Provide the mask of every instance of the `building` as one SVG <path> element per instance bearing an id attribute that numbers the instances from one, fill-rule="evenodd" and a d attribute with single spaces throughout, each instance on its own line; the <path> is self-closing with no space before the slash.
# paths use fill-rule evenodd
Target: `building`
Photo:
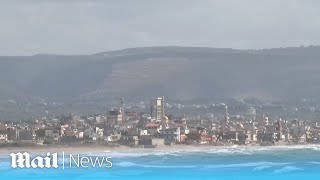
<path id="1" fill-rule="evenodd" d="M 81 133 L 81 138 L 84 138 L 96 141 L 97 140 L 103 139 L 104 133 L 104 129 L 102 129 L 98 127 L 92 128 L 93 127 L 89 127 L 85 129 L 83 133 Z M 79 139 L 80 135 L 80 133 L 78 136 Z"/>
<path id="2" fill-rule="evenodd" d="M 146 131 L 147 129 L 147 134 L 150 135 L 154 135 L 159 133 L 162 128 L 162 125 L 158 123 L 147 123 L 145 126 Z"/>
<path id="3" fill-rule="evenodd" d="M 104 134 L 104 129 L 97 127 L 96 126 L 95 131 L 98 139 L 99 137 L 99 139 L 103 138 Z"/>
<path id="4" fill-rule="evenodd" d="M 181 136 L 180 127 L 176 128 L 173 128 L 160 130 L 160 137 L 164 139 L 166 144 L 170 144 L 179 143 L 181 142 Z"/>
<path id="5" fill-rule="evenodd" d="M 165 106 L 164 97 L 158 97 L 158 98 L 151 101 L 150 107 L 150 111 L 151 119 L 157 122 L 160 122 L 162 126 L 163 129 L 165 129 L 169 127 L 169 120 L 167 116 L 165 116 Z"/>
<path id="6" fill-rule="evenodd" d="M 139 140 L 139 136 L 137 135 L 122 135 L 119 141 L 120 144 L 125 145 L 134 145 L 134 146 L 138 145 Z"/>
<path id="7" fill-rule="evenodd" d="M 8 139 L 7 134 L 0 134 L 0 145 L 2 143 L 6 143 Z"/>
<path id="8" fill-rule="evenodd" d="M 51 138 L 55 139 L 61 137 L 61 130 L 60 130 L 56 128 L 54 129 L 45 129 L 44 133 L 46 138 Z"/>
<path id="9" fill-rule="evenodd" d="M 107 124 L 116 125 L 122 125 L 123 116 L 122 112 L 122 108 L 118 109 L 120 110 L 115 110 L 109 111 L 108 115 L 107 116 Z"/>
<path id="10" fill-rule="evenodd" d="M 108 134 L 104 140 L 108 142 L 115 142 L 120 140 L 122 136 L 120 132 L 112 132 Z"/>
<path id="11" fill-rule="evenodd" d="M 32 133 L 32 131 L 26 130 L 17 130 L 16 132 L 16 136 L 19 141 L 25 143 L 33 143 L 35 138 L 35 134 Z"/>
<path id="12" fill-rule="evenodd" d="M 151 100 L 150 107 L 150 113 L 151 117 L 157 121 L 162 121 L 162 119 L 163 119 L 165 115 L 164 98 L 165 97 L 159 97 L 156 99 Z"/>
<path id="13" fill-rule="evenodd" d="M 279 120 L 275 123 L 276 135 L 276 141 L 281 141 L 282 139 L 282 128 L 281 119 Z"/>
<path id="14" fill-rule="evenodd" d="M 154 148 L 158 146 L 163 146 L 165 144 L 164 139 L 160 138 L 156 138 L 148 136 L 141 136 L 139 139 L 139 140 L 138 144 L 143 146 L 145 148 Z"/>
<path id="15" fill-rule="evenodd" d="M 192 133 L 187 135 L 185 136 L 187 136 L 186 140 L 186 144 L 208 144 L 212 142 L 212 136 L 207 135 L 203 134 L 196 133 Z"/>
<path id="16" fill-rule="evenodd" d="M 247 112 L 248 115 L 251 116 L 256 116 L 256 109 L 252 107 L 250 107 Z"/>
<path id="17" fill-rule="evenodd" d="M 93 140 L 97 140 L 97 134 L 93 128 L 92 127 L 88 127 L 90 128 L 85 129 L 84 134 L 84 138 L 87 138 Z"/>

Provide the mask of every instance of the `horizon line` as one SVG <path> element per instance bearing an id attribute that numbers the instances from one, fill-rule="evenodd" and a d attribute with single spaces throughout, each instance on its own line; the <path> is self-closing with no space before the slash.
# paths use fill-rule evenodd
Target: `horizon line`
<path id="1" fill-rule="evenodd" d="M 189 46 L 171 45 L 161 45 L 157 46 L 140 46 L 124 48 L 112 50 L 108 50 L 94 53 L 86 54 L 68 54 L 60 53 L 62 54 L 54 53 L 37 53 L 29 55 L 0 55 L 0 57 L 23 57 L 42 56 L 91 56 L 98 55 L 104 53 L 110 53 L 122 51 L 127 50 L 139 49 L 148 48 L 196 48 L 224 50 L 241 51 L 262 51 L 267 50 L 282 49 L 299 48 L 303 48 L 320 47 L 320 45 L 309 45 L 289 46 L 282 47 L 262 48 L 242 48 L 244 49 L 238 48 L 219 47 L 199 46 Z"/>

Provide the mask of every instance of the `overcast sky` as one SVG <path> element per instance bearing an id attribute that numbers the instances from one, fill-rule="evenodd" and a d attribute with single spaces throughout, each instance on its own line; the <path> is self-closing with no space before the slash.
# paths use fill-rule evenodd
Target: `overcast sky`
<path id="1" fill-rule="evenodd" d="M 88 54 L 131 47 L 176 45 L 181 46 L 197 46 L 220 47 L 244 49 L 253 49 L 320 44 L 320 0 L 314 0 L 112 0 L 99 1 L 95 0 L 19 0 L 0 0 L 0 55 L 27 55 L 43 53 L 60 54 Z"/>

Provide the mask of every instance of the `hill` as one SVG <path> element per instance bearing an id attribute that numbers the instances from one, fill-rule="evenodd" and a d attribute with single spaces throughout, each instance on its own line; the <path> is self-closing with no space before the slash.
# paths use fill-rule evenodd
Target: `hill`
<path id="1" fill-rule="evenodd" d="M 128 97 L 146 97 L 163 95 L 174 100 L 188 101 L 198 99 L 210 100 L 227 98 L 248 97 L 254 97 L 262 100 L 267 99 L 292 99 L 310 97 L 317 97 L 320 91 L 320 47 L 316 46 L 300 47 L 257 50 L 245 50 L 223 49 L 200 47 L 157 47 L 135 48 L 99 53 L 91 55 L 77 55 L 73 56 L 55 55 L 44 55 L 0 57 L 0 99 L 4 100 L 13 99 L 20 99 L 24 100 L 42 98 L 57 101 L 80 101 L 104 99 L 121 96 Z"/>

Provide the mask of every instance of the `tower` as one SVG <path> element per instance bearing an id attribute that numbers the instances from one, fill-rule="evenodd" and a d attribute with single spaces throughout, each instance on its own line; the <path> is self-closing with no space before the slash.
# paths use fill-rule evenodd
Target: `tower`
<path id="1" fill-rule="evenodd" d="M 122 122 L 124 122 L 125 118 L 125 114 L 124 103 L 124 99 L 125 98 L 121 97 L 121 110 L 122 118 Z"/>
<path id="2" fill-rule="evenodd" d="M 157 121 L 161 121 L 165 115 L 164 101 L 164 97 L 158 97 L 158 98 L 151 100 L 150 107 L 150 113 L 151 117 Z"/>
<path id="3" fill-rule="evenodd" d="M 229 119 L 228 108 L 226 104 L 224 104 L 224 109 L 225 113 L 224 111 L 225 115 L 224 114 L 225 118 L 224 116 L 225 119 L 225 123 L 228 124 L 229 123 Z"/>
<path id="4" fill-rule="evenodd" d="M 275 124 L 276 134 L 277 132 L 276 136 L 276 140 L 278 141 L 281 141 L 282 139 L 282 130 L 281 117 Z"/>

